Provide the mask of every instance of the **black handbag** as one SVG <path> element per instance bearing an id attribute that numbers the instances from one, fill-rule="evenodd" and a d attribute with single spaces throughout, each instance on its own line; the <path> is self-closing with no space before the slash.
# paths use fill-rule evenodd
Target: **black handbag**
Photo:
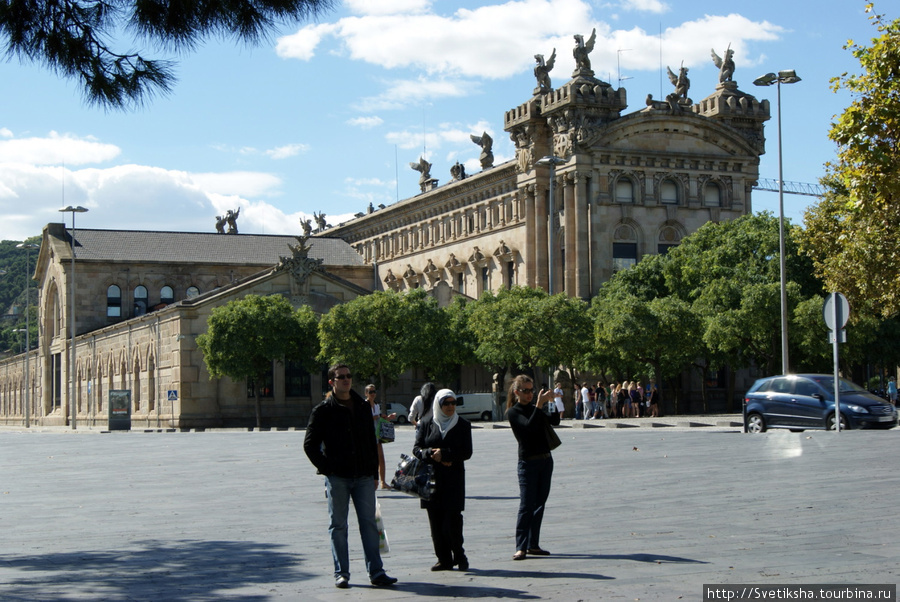
<path id="1" fill-rule="evenodd" d="M 434 469 L 433 465 L 418 458 L 409 456 L 401 453 L 401 458 L 390 485 L 391 489 L 397 491 L 420 498 L 425 501 L 429 501 L 434 493 L 435 487 Z"/>
<path id="2" fill-rule="evenodd" d="M 550 450 L 554 450 L 561 445 L 561 440 L 555 432 L 555 430 L 549 422 L 545 420 L 545 433 L 548 445 Z"/>

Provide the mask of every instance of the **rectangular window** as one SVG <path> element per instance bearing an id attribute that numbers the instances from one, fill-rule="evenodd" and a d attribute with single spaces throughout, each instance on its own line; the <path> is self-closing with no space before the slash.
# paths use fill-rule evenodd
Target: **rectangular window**
<path id="1" fill-rule="evenodd" d="M 676 244 L 664 244 L 660 243 L 662 244 L 658 244 L 658 255 L 666 255 L 670 249 L 679 246 Z"/>
<path id="2" fill-rule="evenodd" d="M 489 270 L 486 266 L 481 269 L 482 292 L 490 290 L 489 283 Z"/>
<path id="3" fill-rule="evenodd" d="M 506 262 L 507 282 L 507 289 L 511 289 L 514 284 L 514 275 L 515 271 L 513 262 Z"/>
<path id="4" fill-rule="evenodd" d="M 309 372 L 297 362 L 287 361 L 285 364 L 285 397 L 311 397 L 311 378 Z"/>
<path id="5" fill-rule="evenodd" d="M 462 294 L 465 294 L 465 278 L 464 273 L 460 272 L 457 275 L 457 291 Z"/>
<path id="6" fill-rule="evenodd" d="M 615 272 L 627 269 L 637 264 L 637 243 L 613 243 L 613 271 Z"/>
<path id="7" fill-rule="evenodd" d="M 274 389 L 273 385 L 274 381 L 273 369 L 271 367 L 260 383 L 259 392 L 259 396 L 262 398 L 270 398 L 274 397 Z M 252 379 L 248 379 L 247 397 L 251 398 L 255 397 L 255 392 L 256 384 Z"/>
<path id="8" fill-rule="evenodd" d="M 61 385 L 62 387 L 61 355 L 58 353 L 52 356 L 53 384 L 53 389 L 52 396 L 54 408 L 61 408 Z"/>

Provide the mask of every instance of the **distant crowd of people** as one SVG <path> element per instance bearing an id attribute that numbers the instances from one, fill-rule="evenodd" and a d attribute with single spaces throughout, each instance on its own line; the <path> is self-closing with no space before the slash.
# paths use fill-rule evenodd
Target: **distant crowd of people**
<path id="1" fill-rule="evenodd" d="M 575 404 L 575 420 L 585 420 L 619 418 L 658 417 L 660 396 L 658 388 L 653 382 L 645 389 L 639 381 L 625 381 L 624 382 L 606 384 L 599 382 L 593 387 L 588 383 L 573 383 L 573 392 Z M 564 417 L 565 408 L 562 400 L 564 394 L 561 382 L 555 382 L 554 395 L 557 411 Z"/>

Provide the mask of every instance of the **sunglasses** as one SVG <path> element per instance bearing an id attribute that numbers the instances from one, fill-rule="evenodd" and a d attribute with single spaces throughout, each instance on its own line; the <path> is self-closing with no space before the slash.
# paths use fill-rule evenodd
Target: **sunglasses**
<path id="1" fill-rule="evenodd" d="M 367 390 L 366 392 L 367 396 L 368 394 L 372 394 L 373 395 L 377 393 L 375 390 Z"/>
<path id="2" fill-rule="evenodd" d="M 441 402 L 441 406 L 449 405 L 453 405 L 455 406 L 457 405 L 457 401 L 452 399 L 446 399 L 448 400 L 444 400 Z"/>
<path id="3" fill-rule="evenodd" d="M 336 380 L 348 380 L 352 379 L 352 374 L 340 374 L 342 375 L 337 375 L 333 378 Z"/>
<path id="4" fill-rule="evenodd" d="M 518 392 L 525 394 L 533 394 L 534 392 L 534 388 L 530 388 L 528 389 L 517 389 Z"/>

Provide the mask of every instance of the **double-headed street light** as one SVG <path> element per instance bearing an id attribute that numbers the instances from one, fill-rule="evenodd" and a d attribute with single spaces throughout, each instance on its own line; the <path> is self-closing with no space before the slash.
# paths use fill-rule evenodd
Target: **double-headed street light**
<path id="1" fill-rule="evenodd" d="M 31 387 L 29 366 L 30 348 L 30 288 L 29 286 L 31 278 L 30 273 L 30 263 L 29 258 L 31 249 L 39 249 L 39 245 L 31 243 L 21 243 L 15 246 L 21 249 L 25 249 L 26 253 L 25 287 L 26 297 L 26 326 L 25 330 L 26 334 L 25 363 L 25 427 L 30 428 L 30 411 L 31 407 L 30 392 Z"/>
<path id="2" fill-rule="evenodd" d="M 77 411 L 75 400 L 76 383 L 75 362 L 76 357 L 75 342 L 76 333 L 75 318 L 75 265 L 76 249 L 75 235 L 76 231 L 75 224 L 75 213 L 84 213 L 89 210 L 80 206 L 74 207 L 70 205 L 64 208 L 58 210 L 63 213 L 72 212 L 71 257 L 70 294 L 71 303 L 70 308 L 70 331 L 71 341 L 70 360 L 68 369 L 70 388 L 71 426 L 74 431 L 77 428 L 76 423 L 76 417 Z"/>
<path id="3" fill-rule="evenodd" d="M 546 166 L 550 167 L 549 182 L 548 233 L 548 294 L 552 295 L 554 292 L 554 261 L 553 261 L 555 241 L 554 228 L 554 203 L 555 169 L 557 165 L 565 164 L 566 160 L 554 155 L 548 155 L 536 161 L 534 165 Z"/>
<path id="4" fill-rule="evenodd" d="M 781 84 L 791 84 L 801 81 L 794 70 L 784 70 L 777 73 L 769 73 L 754 80 L 754 85 L 761 86 L 777 85 L 777 121 L 778 155 L 779 203 L 779 235 L 780 269 L 781 336 L 782 340 L 782 374 L 789 374 L 787 315 L 786 273 L 785 266 L 784 206 L 783 196 L 784 190 L 782 148 L 781 105 Z"/>

